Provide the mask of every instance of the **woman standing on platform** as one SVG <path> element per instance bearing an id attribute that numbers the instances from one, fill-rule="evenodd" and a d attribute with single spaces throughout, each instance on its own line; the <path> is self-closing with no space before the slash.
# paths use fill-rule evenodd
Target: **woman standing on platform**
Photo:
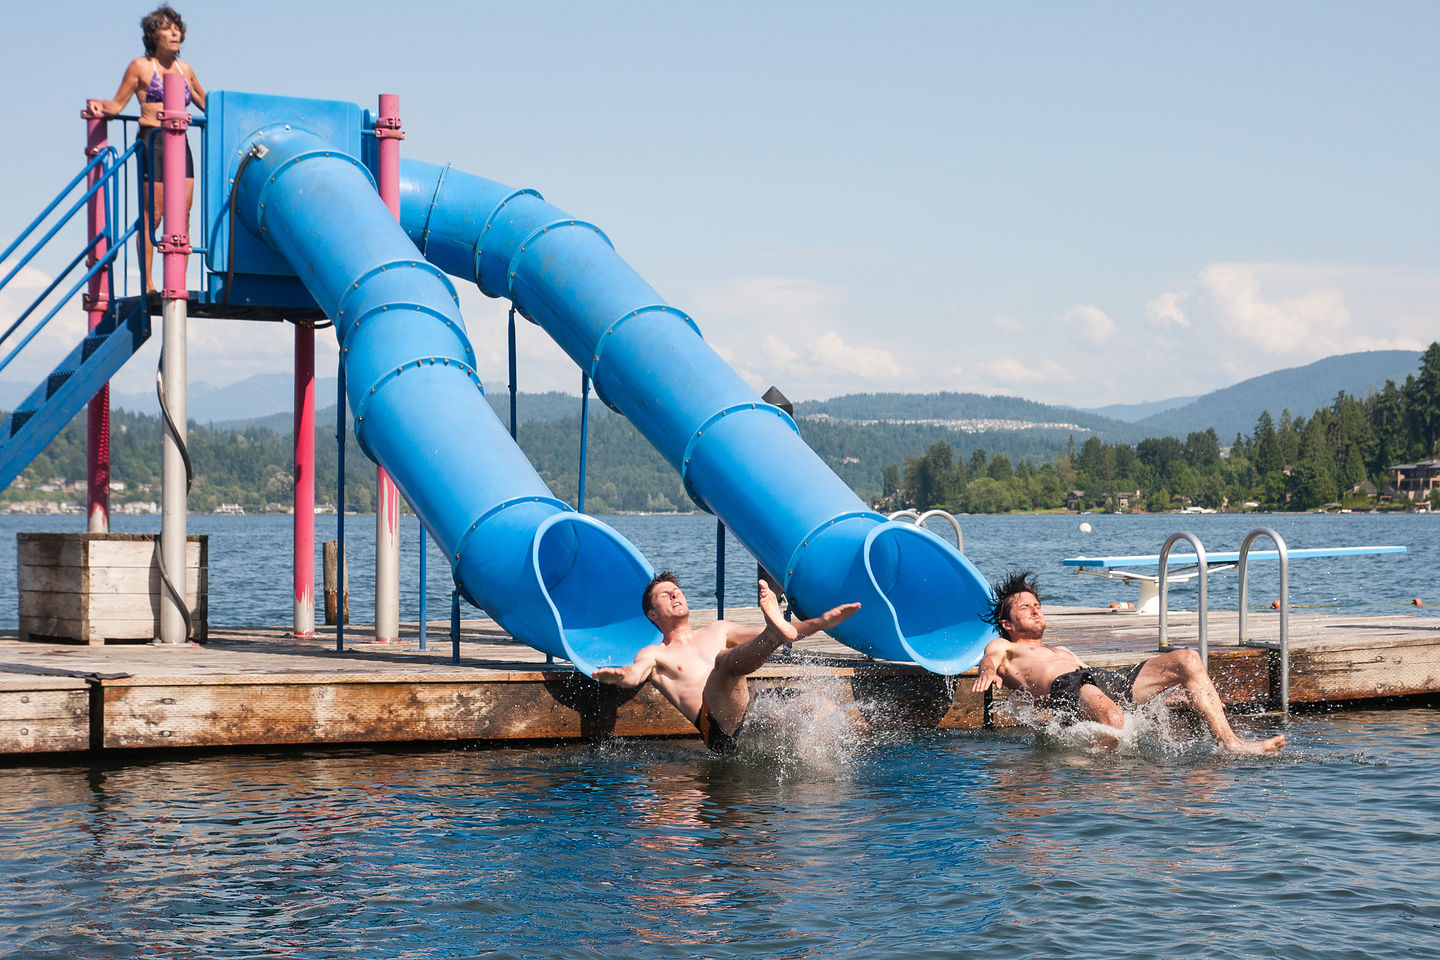
<path id="1" fill-rule="evenodd" d="M 84 116 L 110 118 L 118 115 L 134 96 L 140 98 L 141 114 L 139 121 L 151 190 L 145 219 L 146 227 L 138 238 L 146 293 L 152 292 L 151 273 L 152 248 L 150 241 L 151 231 L 163 208 L 162 178 L 165 137 L 161 132 L 160 114 L 163 108 L 164 76 L 177 73 L 186 83 L 185 102 L 205 109 L 206 95 L 191 66 L 179 58 L 180 48 L 187 32 L 181 14 L 165 4 L 144 17 L 141 22 L 145 56 L 133 60 L 127 67 L 114 100 L 88 100 Z M 187 139 L 185 151 L 187 213 L 193 203 L 194 163 Z"/>

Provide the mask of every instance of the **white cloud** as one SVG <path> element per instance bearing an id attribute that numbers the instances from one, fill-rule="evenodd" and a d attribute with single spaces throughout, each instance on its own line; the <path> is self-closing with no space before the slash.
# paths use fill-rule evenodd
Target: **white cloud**
<path id="1" fill-rule="evenodd" d="M 1037 362 L 1033 360 L 1021 360 L 1008 356 L 1000 356 L 988 362 L 986 373 L 993 387 L 1005 393 L 1015 394 L 1017 385 L 1059 382 L 1075 382 L 1080 378 L 1076 372 L 1052 358 L 1045 358 Z"/>
<path id="2" fill-rule="evenodd" d="M 865 337 L 875 333 L 874 324 L 867 324 L 861 337 L 845 325 L 848 294 L 843 288 L 806 277 L 736 276 L 721 287 L 704 290 L 693 296 L 696 319 L 713 349 L 751 386 L 761 390 L 774 383 L 794 398 L 829 396 L 854 388 L 888 386 L 907 372 L 889 347 L 865 342 Z"/>
<path id="3" fill-rule="evenodd" d="M 841 298 L 839 291 L 812 278 L 800 277 L 741 276 L 732 278 L 722 287 L 701 292 L 696 320 L 708 339 L 715 332 L 710 329 L 719 321 L 727 328 L 758 332 L 828 325 Z"/>
<path id="4" fill-rule="evenodd" d="M 1097 343 L 1110 339 L 1118 330 L 1114 321 L 1102 310 L 1097 306 L 1085 304 L 1077 304 L 1065 312 L 1060 318 L 1060 322 L 1065 325 L 1076 326 L 1087 341 Z"/>
<path id="5" fill-rule="evenodd" d="M 761 345 L 762 354 L 775 363 L 786 365 L 793 363 L 799 359 L 798 354 L 779 337 L 773 334 L 767 334 L 764 338 Z M 730 357 L 721 357 L 731 363 L 734 355 Z"/>
<path id="6" fill-rule="evenodd" d="M 1314 354 L 1316 346 L 1323 344 L 1326 351 L 1350 340 L 1345 336 L 1351 324 L 1351 316 L 1343 295 L 1337 287 L 1319 278 L 1289 296 L 1267 296 L 1263 293 L 1261 275 L 1267 269 L 1261 264 L 1217 263 L 1203 269 L 1197 279 L 1211 299 L 1217 323 L 1232 337 L 1277 355 Z"/>
<path id="7" fill-rule="evenodd" d="M 89 323 L 77 298 L 74 303 L 63 306 L 27 346 L 13 366 L 5 370 L 5 379 L 38 378 L 62 359 L 82 338 Z M 27 266 L 20 269 L 0 294 L 0 333 L 21 316 L 53 280 L 52 276 L 32 266 Z M 0 357 L 5 356 L 27 336 L 55 305 L 59 296 L 68 286 L 46 298 L 0 347 Z"/>
<path id="8" fill-rule="evenodd" d="M 1189 328 L 1190 319 L 1180 305 L 1182 301 L 1188 297 L 1188 293 L 1164 292 L 1145 303 L 1145 316 L 1157 326 L 1165 327 L 1171 324 L 1183 328 Z"/>
<path id="9" fill-rule="evenodd" d="M 1019 332 L 1021 328 L 1020 322 L 1011 316 L 996 316 L 992 321 L 995 328 L 1001 331 L 1010 333 Z"/>
<path id="10" fill-rule="evenodd" d="M 850 374 L 866 380 L 897 376 L 903 371 L 889 351 L 879 348 L 848 345 L 840 335 L 832 330 L 826 330 L 814 344 L 814 358 L 819 361 L 820 369 L 845 374 Z"/>

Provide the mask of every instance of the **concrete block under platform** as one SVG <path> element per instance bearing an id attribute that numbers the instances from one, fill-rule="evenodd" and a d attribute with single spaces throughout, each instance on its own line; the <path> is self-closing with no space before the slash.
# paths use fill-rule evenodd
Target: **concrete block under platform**
<path id="1" fill-rule="evenodd" d="M 108 640 L 151 640 L 159 635 L 161 585 L 155 534 L 17 533 L 19 637 L 25 640 L 66 640 L 102 645 Z M 185 581 L 186 601 L 192 620 L 191 639 L 204 641 L 208 633 L 208 538 L 202 535 L 187 536 Z"/>

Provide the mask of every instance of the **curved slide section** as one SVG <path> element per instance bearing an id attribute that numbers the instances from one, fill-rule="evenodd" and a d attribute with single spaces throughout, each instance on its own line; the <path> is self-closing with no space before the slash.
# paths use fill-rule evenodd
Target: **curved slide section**
<path id="1" fill-rule="evenodd" d="M 614 250 L 599 228 L 569 216 L 529 190 L 517 190 L 446 167 L 401 161 L 401 224 L 428 260 L 452 275 L 472 280 L 489 296 L 510 298 L 523 315 L 540 325 L 589 375 L 603 401 L 630 419 L 679 472 L 694 502 L 716 515 L 781 582 L 799 610 L 810 617 L 842 602 L 862 601 L 862 611 L 831 632 L 847 645 L 878 658 L 916 662 L 938 673 L 957 674 L 977 664 L 993 631 L 978 618 L 990 603 L 989 586 L 964 556 L 931 532 L 872 513 L 803 441 L 788 414 L 763 402 L 703 340 L 693 320 L 665 302 Z"/>
<path id="2" fill-rule="evenodd" d="M 451 561 L 455 580 L 468 599 L 485 609 L 512 635 L 548 654 L 569 660 L 588 675 L 598 666 L 630 663 L 639 649 L 659 635 L 640 610 L 640 594 L 654 571 L 640 553 L 618 533 L 555 498 L 498 420 L 485 398 L 450 280 L 422 258 L 378 196 L 366 168 L 315 135 L 277 124 L 258 131 L 249 143 L 263 145 L 236 171 L 235 204 L 241 220 L 283 254 L 336 327 L 359 442 L 370 457 L 384 466 Z"/>

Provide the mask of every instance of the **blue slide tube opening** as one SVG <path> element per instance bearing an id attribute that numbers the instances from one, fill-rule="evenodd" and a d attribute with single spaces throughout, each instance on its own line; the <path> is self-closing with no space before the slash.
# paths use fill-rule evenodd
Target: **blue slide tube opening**
<path id="1" fill-rule="evenodd" d="M 273 124 L 251 134 L 251 142 L 263 143 L 235 184 L 236 212 L 245 227 L 280 253 L 335 324 L 359 441 L 366 454 L 386 468 L 429 532 L 450 558 L 459 590 L 518 639 L 591 673 L 596 666 L 630 662 L 639 648 L 659 637 L 637 600 L 654 571 L 640 553 L 617 532 L 555 499 L 486 402 L 451 283 L 417 251 L 376 193 L 362 164 L 319 136 L 292 124 Z"/>
<path id="2" fill-rule="evenodd" d="M 906 523 L 878 521 L 871 514 L 838 518 L 803 541 L 790 562 L 788 589 L 803 616 L 815 616 L 840 603 L 861 601 L 861 611 L 831 631 L 837 639 L 875 658 L 914 662 L 936 673 L 951 675 L 965 671 L 978 662 L 995 631 L 979 617 L 989 609 L 992 595 L 985 581 L 965 557 L 933 533 Z"/>
<path id="3" fill-rule="evenodd" d="M 691 499 L 718 518 L 781 581 L 801 612 L 811 617 L 839 603 L 861 601 L 862 612 L 831 632 L 845 643 L 874 656 L 915 662 L 951 675 L 975 666 L 994 631 L 979 618 L 989 608 L 990 588 L 966 558 L 938 537 L 910 526 L 889 524 L 865 505 L 804 442 L 787 414 L 763 402 L 703 340 L 693 320 L 665 302 L 614 250 L 601 230 L 548 204 L 533 190 L 518 190 L 455 170 L 407 160 L 402 163 L 402 224 L 428 259 L 449 274 L 473 280 L 486 295 L 510 297 L 519 312 L 542 327 L 591 378 L 601 399 L 628 418 L 681 475 Z"/>
<path id="4" fill-rule="evenodd" d="M 608 535 L 608 528 L 586 515 L 568 514 L 550 518 L 537 532 L 534 550 L 535 562 L 562 629 L 567 658 L 588 675 L 598 666 L 622 666 L 630 663 L 640 647 L 659 641 L 659 632 L 643 613 L 641 603 L 644 586 L 654 573 L 638 554 Z"/>

